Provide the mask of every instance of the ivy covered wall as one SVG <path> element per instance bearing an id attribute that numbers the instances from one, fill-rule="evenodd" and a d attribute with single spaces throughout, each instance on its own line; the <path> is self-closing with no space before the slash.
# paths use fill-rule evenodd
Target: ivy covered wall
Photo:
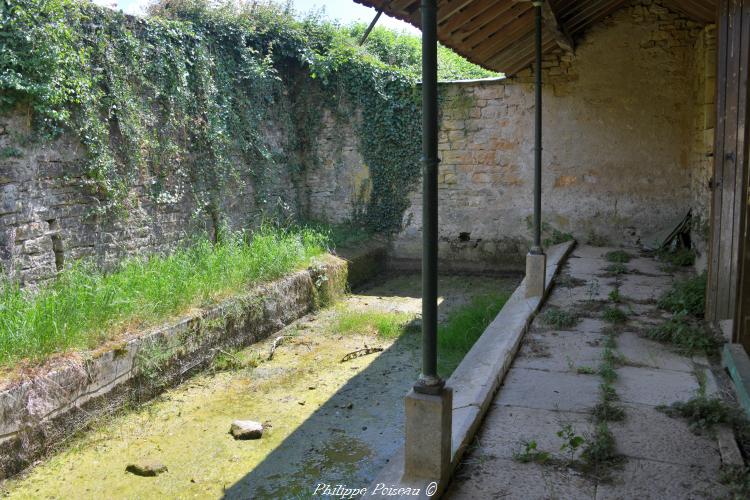
<path id="1" fill-rule="evenodd" d="M 298 21 L 275 4 L 209 6 L 205 0 L 172 0 L 154 6 L 148 19 L 135 18 L 73 0 L 0 0 L 0 263 L 5 273 L 32 284 L 53 277 L 57 269 L 83 257 L 111 267 L 125 254 L 167 250 L 201 231 L 218 238 L 220 227 L 250 228 L 269 218 L 276 222 L 323 218 L 337 223 L 347 219 L 377 231 L 396 231 L 419 176 L 419 110 L 414 78 L 357 47 L 341 28 L 313 19 Z M 340 176 L 343 167 L 353 175 Z"/>

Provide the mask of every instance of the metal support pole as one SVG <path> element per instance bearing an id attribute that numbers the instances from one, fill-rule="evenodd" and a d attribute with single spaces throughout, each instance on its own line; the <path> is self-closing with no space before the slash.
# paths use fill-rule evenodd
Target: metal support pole
<path id="1" fill-rule="evenodd" d="M 535 16 L 535 127 L 534 172 L 534 214 L 533 218 L 534 232 L 534 242 L 530 253 L 535 254 L 540 254 L 543 252 L 541 242 L 541 225 L 542 159 L 542 11 L 543 1 L 534 1 Z"/>
<path id="2" fill-rule="evenodd" d="M 438 219 L 438 135 L 437 70 L 437 0 L 421 0 L 422 35 L 422 96 L 423 118 L 423 242 L 422 265 L 422 372 L 414 388 L 416 392 L 427 394 L 439 394 L 445 384 L 437 375 L 437 327 L 438 271 L 437 267 Z"/>

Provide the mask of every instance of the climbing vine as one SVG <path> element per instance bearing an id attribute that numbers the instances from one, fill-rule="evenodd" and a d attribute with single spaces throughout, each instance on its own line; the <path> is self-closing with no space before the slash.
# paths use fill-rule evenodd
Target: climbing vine
<path id="1" fill-rule="evenodd" d="M 272 203 L 274 182 L 316 164 L 316 137 L 324 107 L 335 111 L 358 124 L 361 152 L 371 175 L 372 193 L 360 215 L 362 223 L 375 230 L 395 230 L 407 205 L 407 195 L 419 177 L 419 111 L 413 78 L 358 48 L 344 29 L 317 19 L 296 20 L 285 8 L 272 3 L 218 3 L 205 0 L 172 0 L 154 5 L 149 18 L 136 18 L 75 0 L 0 0 L 0 111 L 28 108 L 34 132 L 44 141 L 67 131 L 75 134 L 88 151 L 82 182 L 97 196 L 101 213 L 126 214 L 133 201 L 133 190 L 141 186 L 157 204 L 174 204 L 191 195 L 198 209 L 220 223 L 222 201 L 227 189 L 251 193 L 260 207 Z M 362 111 L 356 120 L 342 106 Z"/>

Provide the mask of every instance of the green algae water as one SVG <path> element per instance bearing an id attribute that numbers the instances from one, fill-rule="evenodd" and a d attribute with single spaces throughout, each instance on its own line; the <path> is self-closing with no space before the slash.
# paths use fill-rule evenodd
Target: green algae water
<path id="1" fill-rule="evenodd" d="M 275 351 L 272 359 L 252 368 L 197 376 L 149 403 L 97 423 L 95 427 L 64 446 L 62 451 L 20 477 L 5 482 L 2 487 L 9 498 L 139 498 L 310 498 L 318 483 L 343 484 L 365 488 L 401 444 L 403 435 L 403 397 L 418 376 L 420 339 L 418 329 L 406 329 L 400 337 L 387 339 L 364 326 L 361 331 L 342 334 L 336 332 L 337 317 L 343 310 L 395 312 L 401 317 L 416 317 L 420 310 L 419 275 L 401 275 L 346 298 L 341 306 L 323 310 L 297 321 L 267 341 L 247 349 L 266 360 L 274 337 L 288 335 Z M 498 292 L 510 292 L 518 285 L 518 279 L 450 276 L 441 278 L 441 317 L 471 302 L 473 297 Z M 228 431 L 234 419 L 249 419 L 263 422 L 267 427 L 261 440 L 235 441 Z M 162 462 L 169 470 L 156 477 L 141 477 L 125 472 L 126 465 L 136 462 Z M 342 362 L 343 357 L 364 347 L 381 347 L 383 351 Z"/>

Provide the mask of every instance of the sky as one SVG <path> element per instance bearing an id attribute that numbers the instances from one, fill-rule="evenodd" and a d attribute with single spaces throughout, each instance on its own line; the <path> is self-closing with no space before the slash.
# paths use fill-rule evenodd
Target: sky
<path id="1" fill-rule="evenodd" d="M 328 19 L 338 20 L 345 24 L 355 21 L 359 21 L 369 23 L 374 17 L 376 13 L 374 9 L 360 5 L 351 0 L 292 0 L 295 9 L 302 14 L 323 9 Z M 150 0 L 92 0 L 98 4 L 122 10 L 127 13 L 136 15 L 143 14 Z M 405 22 L 383 15 L 378 22 L 378 26 L 384 26 L 398 30 L 404 30 L 414 33 L 420 33 L 417 29 Z"/>

